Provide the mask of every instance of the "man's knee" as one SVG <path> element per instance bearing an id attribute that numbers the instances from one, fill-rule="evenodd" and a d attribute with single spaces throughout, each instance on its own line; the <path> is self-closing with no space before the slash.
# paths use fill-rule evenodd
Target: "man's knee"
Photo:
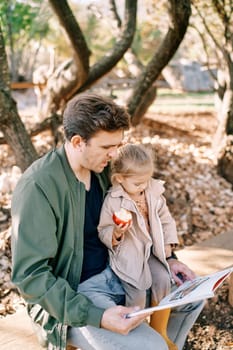
<path id="1" fill-rule="evenodd" d="M 144 337 L 144 343 L 143 347 L 137 347 L 131 350 L 140 350 L 144 348 L 144 349 L 149 350 L 169 350 L 167 344 L 164 339 L 160 336 L 158 338 L 157 336 L 155 340 L 154 338 L 154 342 L 151 338 L 151 340 L 148 340 L 146 337 L 146 342 Z"/>
<path id="2" fill-rule="evenodd" d="M 140 350 L 145 348 L 147 350 L 168 350 L 168 348 L 167 344 L 162 336 L 150 327 L 147 323 L 143 323 L 132 332 L 132 334 L 134 338 L 134 346 L 131 350 Z M 129 349 L 131 349 L 130 346 Z"/>

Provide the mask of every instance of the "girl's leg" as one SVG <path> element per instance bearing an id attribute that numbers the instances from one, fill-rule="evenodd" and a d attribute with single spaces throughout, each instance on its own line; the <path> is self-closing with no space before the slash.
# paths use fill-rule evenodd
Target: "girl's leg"
<path id="1" fill-rule="evenodd" d="M 149 260 L 149 263 L 152 276 L 151 301 L 151 306 L 156 306 L 160 300 L 170 292 L 171 281 L 170 276 L 165 266 L 156 258 L 152 255 Z M 165 340 L 168 346 L 169 350 L 177 350 L 177 346 L 170 340 L 167 334 L 167 328 L 168 322 L 170 315 L 171 309 L 162 310 L 156 311 L 151 315 L 150 322 L 150 326 L 155 330 L 161 334 Z"/>
<path id="2" fill-rule="evenodd" d="M 148 262 L 149 264 L 152 277 L 152 285 L 151 290 L 152 294 L 152 298 L 155 302 L 159 303 L 161 299 L 170 293 L 171 289 L 171 279 L 168 271 L 166 267 L 153 255 L 151 255 Z"/>
<path id="3" fill-rule="evenodd" d="M 121 283 L 125 292 L 125 306 L 138 306 L 141 308 L 145 308 L 146 304 L 146 290 L 139 290 L 137 289 L 133 286 L 123 281 Z"/>

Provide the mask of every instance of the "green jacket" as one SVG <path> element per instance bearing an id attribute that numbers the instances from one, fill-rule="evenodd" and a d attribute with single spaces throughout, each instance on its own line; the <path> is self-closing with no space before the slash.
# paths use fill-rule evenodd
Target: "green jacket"
<path id="1" fill-rule="evenodd" d="M 32 164 L 22 176 L 14 192 L 12 200 L 12 281 L 17 287 L 28 304 L 28 311 L 40 333 L 41 344 L 53 350 L 57 349 L 62 350 L 66 348 L 67 326 L 79 327 L 89 325 L 100 327 L 100 321 L 104 310 L 96 307 L 91 301 L 84 296 L 76 292 L 81 273 L 83 257 L 83 235 L 85 200 L 85 186 L 77 180 L 68 163 L 63 146 L 50 152 Z M 107 169 L 101 174 L 97 174 L 102 188 L 104 196 L 109 184 Z"/>

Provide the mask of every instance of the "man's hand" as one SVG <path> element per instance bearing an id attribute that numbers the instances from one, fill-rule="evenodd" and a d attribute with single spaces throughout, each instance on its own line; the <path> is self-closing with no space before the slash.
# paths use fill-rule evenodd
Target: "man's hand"
<path id="1" fill-rule="evenodd" d="M 182 284 L 185 281 L 189 280 L 193 280 L 196 276 L 195 274 L 188 266 L 181 262 L 175 259 L 170 259 L 166 262 L 168 262 L 172 275 L 172 276 L 174 280 L 178 286 Z"/>
<path id="2" fill-rule="evenodd" d="M 101 324 L 101 328 L 103 328 L 123 335 L 127 335 L 131 330 L 135 328 L 143 322 L 147 316 L 148 316 L 152 313 L 149 313 L 145 315 L 136 316 L 131 318 L 125 318 L 125 315 L 134 311 L 140 310 L 139 309 L 139 307 L 129 307 L 119 306 L 115 306 L 105 310 L 105 311 L 102 317 Z"/>

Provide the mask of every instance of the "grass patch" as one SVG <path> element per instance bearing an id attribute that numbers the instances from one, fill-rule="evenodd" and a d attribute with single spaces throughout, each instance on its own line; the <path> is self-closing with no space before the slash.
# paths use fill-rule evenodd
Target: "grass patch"
<path id="1" fill-rule="evenodd" d="M 183 111 L 181 112 L 197 111 L 201 111 L 214 112 L 215 108 L 214 103 L 214 93 L 210 92 L 179 92 L 166 89 L 158 89 L 157 97 L 156 99 L 150 108 L 151 111 L 156 112 L 176 112 Z"/>

